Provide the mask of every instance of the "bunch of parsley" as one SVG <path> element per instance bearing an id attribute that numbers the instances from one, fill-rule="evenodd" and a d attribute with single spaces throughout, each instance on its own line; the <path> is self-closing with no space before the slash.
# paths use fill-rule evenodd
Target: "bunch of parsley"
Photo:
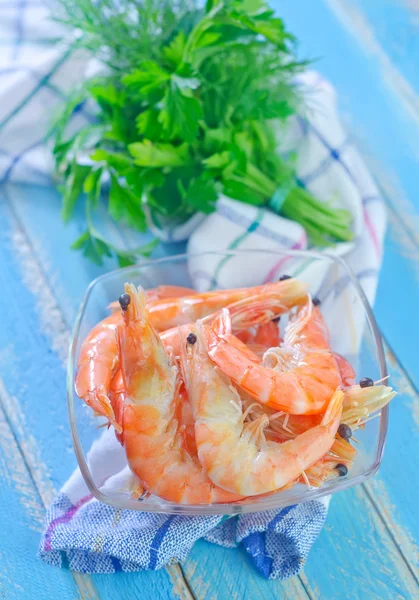
<path id="1" fill-rule="evenodd" d="M 83 32 L 79 42 L 95 54 L 106 66 L 105 75 L 88 80 L 69 101 L 56 125 L 54 153 L 58 173 L 63 179 L 63 219 L 68 220 L 80 195 L 84 193 L 87 229 L 72 246 L 99 263 L 104 255 L 116 254 L 121 265 L 131 263 L 137 254 L 150 252 L 154 244 L 126 253 L 111 245 L 94 227 L 92 215 L 104 191 L 111 218 L 142 231 L 146 230 L 148 217 L 158 224 L 184 222 L 197 211 L 211 213 L 220 194 L 255 205 L 269 205 L 275 212 L 301 223 L 316 246 L 351 239 L 349 214 L 320 202 L 297 184 L 292 157 L 286 159 L 277 153 L 276 120 L 284 121 L 295 112 L 299 101 L 291 78 L 305 66 L 294 58 L 294 38 L 286 31 L 283 23 L 262 0 L 209 1 L 201 10 L 192 1 L 108 0 L 63 0 L 65 12 L 63 20 Z M 97 122 L 84 127 L 71 137 L 66 135 L 68 122 L 74 109 L 90 98 L 97 104 Z"/>

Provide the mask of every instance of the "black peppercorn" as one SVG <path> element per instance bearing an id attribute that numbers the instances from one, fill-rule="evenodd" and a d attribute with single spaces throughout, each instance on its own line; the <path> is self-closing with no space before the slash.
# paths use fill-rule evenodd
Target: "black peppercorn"
<path id="1" fill-rule="evenodd" d="M 275 317 L 274 319 L 272 319 L 274 323 L 278 323 L 280 320 L 280 316 Z"/>
<path id="2" fill-rule="evenodd" d="M 282 275 L 279 279 L 279 281 L 282 281 L 293 278 L 289 275 L 283 274 L 285 275 Z"/>
<path id="3" fill-rule="evenodd" d="M 193 345 L 194 344 L 195 344 L 197 340 L 197 336 L 193 333 L 191 332 L 186 338 L 188 343 Z"/>
<path id="4" fill-rule="evenodd" d="M 312 300 L 313 305 L 316 306 L 320 305 L 321 303 L 320 299 L 317 297 L 313 297 Z"/>
<path id="5" fill-rule="evenodd" d="M 338 429 L 338 433 L 341 437 L 347 441 L 352 437 L 352 430 L 349 426 L 345 424 L 341 424 Z"/>
<path id="6" fill-rule="evenodd" d="M 339 464 L 334 468 L 337 470 L 340 477 L 346 476 L 348 472 L 348 468 L 343 464 Z"/>
<path id="7" fill-rule="evenodd" d="M 363 378 L 359 381 L 359 383 L 360 387 L 363 388 L 370 387 L 374 386 L 374 382 L 371 378 L 367 377 Z"/>
<path id="8" fill-rule="evenodd" d="M 129 294 L 127 293 L 123 293 L 119 298 L 119 303 L 123 311 L 126 311 L 131 301 L 131 298 Z"/>

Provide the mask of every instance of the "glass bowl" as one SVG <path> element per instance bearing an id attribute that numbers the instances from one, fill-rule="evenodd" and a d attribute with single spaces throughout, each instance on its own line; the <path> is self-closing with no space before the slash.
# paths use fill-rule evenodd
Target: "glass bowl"
<path id="1" fill-rule="evenodd" d="M 382 409 L 380 417 L 367 422 L 364 428 L 357 430 L 357 456 L 347 476 L 332 479 L 319 488 L 310 488 L 297 484 L 293 488 L 263 497 L 249 498 L 232 504 L 180 505 L 145 494 L 138 500 L 132 498 L 127 486 L 107 485 L 108 464 L 115 463 L 120 471 L 128 471 L 124 450 L 115 439 L 112 429 L 99 428 L 100 419 L 76 396 L 74 384 L 77 362 L 82 342 L 92 327 L 108 314 L 107 306 L 123 292 L 124 283 L 128 281 L 147 289 L 165 284 L 202 288 L 237 287 L 239 279 L 245 285 L 254 285 L 266 282 L 258 280 L 258 265 L 264 264 L 263 272 L 270 271 L 272 281 L 284 273 L 296 276 L 307 283 L 312 294 L 320 298 L 322 311 L 330 330 L 332 349 L 346 357 L 354 368 L 358 379 L 367 376 L 375 380 L 385 378 L 387 374 L 381 338 L 370 306 L 356 278 L 343 260 L 337 257 L 308 251 L 278 251 L 253 250 L 208 252 L 192 255 L 181 255 L 150 261 L 140 265 L 117 270 L 101 276 L 90 284 L 78 313 L 70 347 L 67 383 L 69 417 L 75 452 L 81 472 L 90 491 L 100 501 L 118 508 L 154 512 L 189 515 L 236 514 L 275 509 L 320 498 L 364 482 L 376 472 L 381 464 L 388 423 L 388 407 Z M 202 265 L 213 265 L 215 261 L 230 264 L 225 280 L 209 283 L 202 280 Z M 105 454 L 97 453 L 103 436 L 110 437 Z"/>

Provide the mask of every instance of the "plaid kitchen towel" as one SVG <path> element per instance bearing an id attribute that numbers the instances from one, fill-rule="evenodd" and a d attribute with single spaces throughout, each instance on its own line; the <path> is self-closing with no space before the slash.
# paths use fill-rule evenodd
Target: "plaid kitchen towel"
<path id="1" fill-rule="evenodd" d="M 221 515 L 192 517 L 146 513 L 117 509 L 99 502 L 92 497 L 78 468 L 65 485 L 47 512 L 46 525 L 42 538 L 39 552 L 42 559 L 49 564 L 87 573 L 110 573 L 122 571 L 154 570 L 186 558 L 194 543 L 201 538 L 227 548 L 239 547 L 247 553 L 260 573 L 270 579 L 284 579 L 297 573 L 302 567 L 312 545 L 322 528 L 327 514 L 328 498 L 279 510 L 249 514 L 227 519 Z M 101 492 L 125 489 L 129 486 L 130 476 L 123 450 L 111 429 L 105 431 L 92 446 L 87 458 L 90 471 Z"/>
<path id="2" fill-rule="evenodd" d="M 76 83 L 80 82 L 91 65 L 88 56 L 77 45 L 77 35 L 66 31 L 51 19 L 51 12 L 47 0 L 0 0 L 0 184 L 13 181 L 50 184 L 53 162 L 47 144 L 54 115 Z M 75 107 L 72 120 L 72 127 L 76 128 L 92 120 L 92 116 L 84 105 Z M 56 42 L 65 35 L 65 42 Z"/>
<path id="3" fill-rule="evenodd" d="M 260 573 L 269 578 L 284 578 L 299 572 L 326 518 L 328 499 L 276 511 L 238 516 L 227 520 L 220 516 L 202 517 L 171 516 L 119 510 L 103 504 L 92 498 L 78 469 L 65 485 L 47 513 L 45 529 L 40 546 L 40 556 L 47 563 L 89 573 L 155 569 L 184 558 L 199 537 L 226 547 L 240 547 L 249 554 Z M 80 82 L 91 67 L 89 57 L 77 48 L 77 35 L 57 42 L 64 32 L 51 20 L 44 0 L 0 0 L 0 183 L 15 181 L 50 183 L 52 162 L 47 143 L 52 114 L 60 106 L 75 83 Z M 385 228 L 385 210 L 374 183 L 361 159 L 340 125 L 334 89 L 315 72 L 303 75 L 299 83 L 307 89 L 308 111 L 291 121 L 284 141 L 284 132 L 278 132 L 280 150 L 298 149 L 297 173 L 302 184 L 324 201 L 333 201 L 352 212 L 354 240 L 328 251 L 346 257 L 371 302 L 374 298 L 381 258 L 382 241 Z M 251 285 L 275 279 L 284 272 L 299 274 L 313 281 L 325 276 L 310 259 L 297 265 L 292 258 L 246 258 L 245 262 L 240 257 L 194 256 L 203 250 L 302 249 L 307 248 L 307 237 L 301 227 L 266 210 L 246 205 L 221 197 L 216 212 L 209 216 L 197 215 L 180 229 L 156 231 L 163 238 L 172 241 L 189 238 L 189 266 L 192 279 L 199 290 L 216 286 Z M 89 465 L 96 481 L 101 481 L 103 489 L 121 489 L 130 478 L 122 450 L 109 430 L 93 444 L 89 456 Z M 351 305 L 349 277 L 344 275 L 336 284 L 336 307 Z M 85 105 L 74 108 L 73 128 L 94 118 Z M 341 352 L 348 354 L 355 335 L 352 340 L 343 339 Z M 362 331 L 362 318 L 354 318 L 356 332 Z"/>

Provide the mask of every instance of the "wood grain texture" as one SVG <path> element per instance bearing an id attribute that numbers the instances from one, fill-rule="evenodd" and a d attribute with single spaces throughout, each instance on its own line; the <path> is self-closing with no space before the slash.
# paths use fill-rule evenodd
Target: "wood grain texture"
<path id="1" fill-rule="evenodd" d="M 369 38 L 375 40 L 375 44 L 380 46 L 382 54 L 387 56 L 393 67 L 409 84 L 412 90 L 419 94 L 419 76 L 415 59 L 419 54 L 419 3 L 415 0 L 363 0 L 352 0 L 346 3 L 352 10 L 352 18 L 359 23 L 368 23 Z"/>
<path id="2" fill-rule="evenodd" d="M 31 600 L 35 598 L 62 598 L 62 600 L 81 598 L 70 572 L 61 573 L 41 563 L 36 555 L 43 523 L 45 509 L 3 409 L 2 404 L 5 392 L 0 388 L 0 507 L 2 518 L 0 533 L 0 598 L 15 600 Z M 28 548 L 32 548 L 33 552 L 28 552 Z"/>
<path id="3" fill-rule="evenodd" d="M 183 569 L 197 600 L 208 600 L 228 598 L 232 600 L 240 600 L 246 598 L 251 598 L 255 600 L 273 600 L 279 598 L 286 600 L 305 600 L 311 597 L 307 592 L 300 577 L 294 577 L 284 582 L 268 581 L 255 573 L 254 567 L 244 552 L 236 549 L 216 548 L 210 543 L 200 540 L 193 548 L 188 559 L 184 562 Z"/>

